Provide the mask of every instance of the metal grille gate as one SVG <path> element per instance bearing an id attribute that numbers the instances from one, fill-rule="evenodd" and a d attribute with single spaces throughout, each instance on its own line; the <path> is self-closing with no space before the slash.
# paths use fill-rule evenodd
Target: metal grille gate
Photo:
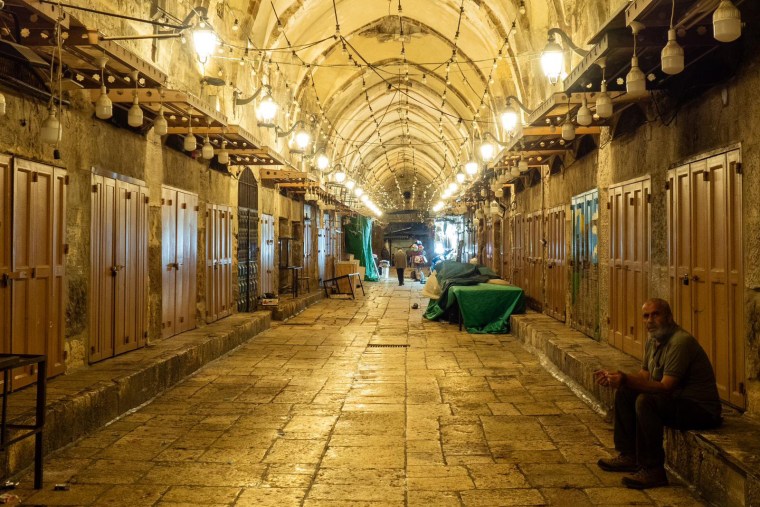
<path id="1" fill-rule="evenodd" d="M 250 169 L 246 168 L 240 178 L 238 190 L 238 201 L 239 205 L 238 214 L 238 281 L 239 289 L 238 312 L 251 312 L 256 310 L 256 300 L 258 293 L 258 187 Z"/>

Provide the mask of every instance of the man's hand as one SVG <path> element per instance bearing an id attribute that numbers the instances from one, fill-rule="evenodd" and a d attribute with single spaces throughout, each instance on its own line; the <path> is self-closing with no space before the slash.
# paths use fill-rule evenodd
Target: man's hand
<path id="1" fill-rule="evenodd" d="M 605 370 L 597 370 L 594 374 L 595 381 L 599 385 L 616 389 L 618 388 L 625 382 L 626 374 L 620 371 L 612 372 Z"/>

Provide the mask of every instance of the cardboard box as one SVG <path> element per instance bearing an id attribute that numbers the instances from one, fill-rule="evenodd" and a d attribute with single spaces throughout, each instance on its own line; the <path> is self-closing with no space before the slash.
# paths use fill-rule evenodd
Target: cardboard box
<path id="1" fill-rule="evenodd" d="M 262 298 L 261 301 L 261 305 L 264 306 L 277 306 L 279 303 L 279 298 Z"/>

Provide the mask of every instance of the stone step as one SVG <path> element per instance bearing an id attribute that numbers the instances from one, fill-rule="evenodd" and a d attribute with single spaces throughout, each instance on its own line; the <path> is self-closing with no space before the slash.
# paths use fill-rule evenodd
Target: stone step
<path id="1" fill-rule="evenodd" d="M 707 500 L 715 504 L 730 507 L 746 507 L 760 504 L 760 420 L 750 415 L 741 415 L 729 409 L 724 409 L 724 423 L 721 428 L 709 431 L 687 431 L 667 430 L 666 435 L 666 451 L 668 467 L 692 485 Z M 615 396 L 614 390 L 596 385 L 592 373 L 599 368 L 617 369 L 628 372 L 639 370 L 641 366 L 639 361 L 604 343 L 600 343 L 548 316 L 533 312 L 511 316 L 511 332 L 552 368 L 557 370 L 574 389 L 593 403 L 610 420 Z"/>
<path id="2" fill-rule="evenodd" d="M 320 301 L 324 298 L 324 292 L 321 288 L 317 291 L 299 295 L 296 299 L 289 296 L 281 296 L 277 306 L 275 307 L 263 307 L 263 309 L 271 312 L 273 321 L 283 321 L 292 317 L 301 312 L 309 306 Z"/>
<path id="3" fill-rule="evenodd" d="M 157 342 L 146 347 L 118 356 L 52 379 L 48 382 L 45 426 L 44 431 L 44 454 L 49 453 L 97 430 L 130 410 L 142 405 L 205 365 L 239 346 L 270 327 L 271 317 L 269 312 L 235 314 L 212 324 Z M 31 424 L 34 420 L 35 386 L 30 386 L 8 396 L 8 418 L 12 423 Z M 34 438 L 29 438 L 11 446 L 5 454 L 5 473 L 10 476 L 32 464 L 34 452 Z"/>

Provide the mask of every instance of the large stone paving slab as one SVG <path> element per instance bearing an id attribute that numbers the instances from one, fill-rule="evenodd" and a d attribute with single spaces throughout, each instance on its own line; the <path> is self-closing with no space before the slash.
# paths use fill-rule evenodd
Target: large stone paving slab
<path id="1" fill-rule="evenodd" d="M 31 490 L 31 474 L 24 475 L 17 493 L 25 505 L 198 506 L 445 506 L 558 505 L 703 505 L 681 485 L 645 492 L 621 488 L 619 475 L 598 471 L 595 460 L 611 454 L 611 427 L 549 373 L 510 335 L 469 335 L 448 324 L 423 321 L 421 309 L 411 309 L 412 302 L 420 302 L 418 284 L 397 288 L 390 283 L 367 284 L 367 295 L 353 300 L 324 300 L 289 321 L 281 323 L 196 373 L 146 406 L 47 458 L 45 488 L 41 491 Z M 55 483 L 68 483 L 69 491 L 54 491 Z"/>

